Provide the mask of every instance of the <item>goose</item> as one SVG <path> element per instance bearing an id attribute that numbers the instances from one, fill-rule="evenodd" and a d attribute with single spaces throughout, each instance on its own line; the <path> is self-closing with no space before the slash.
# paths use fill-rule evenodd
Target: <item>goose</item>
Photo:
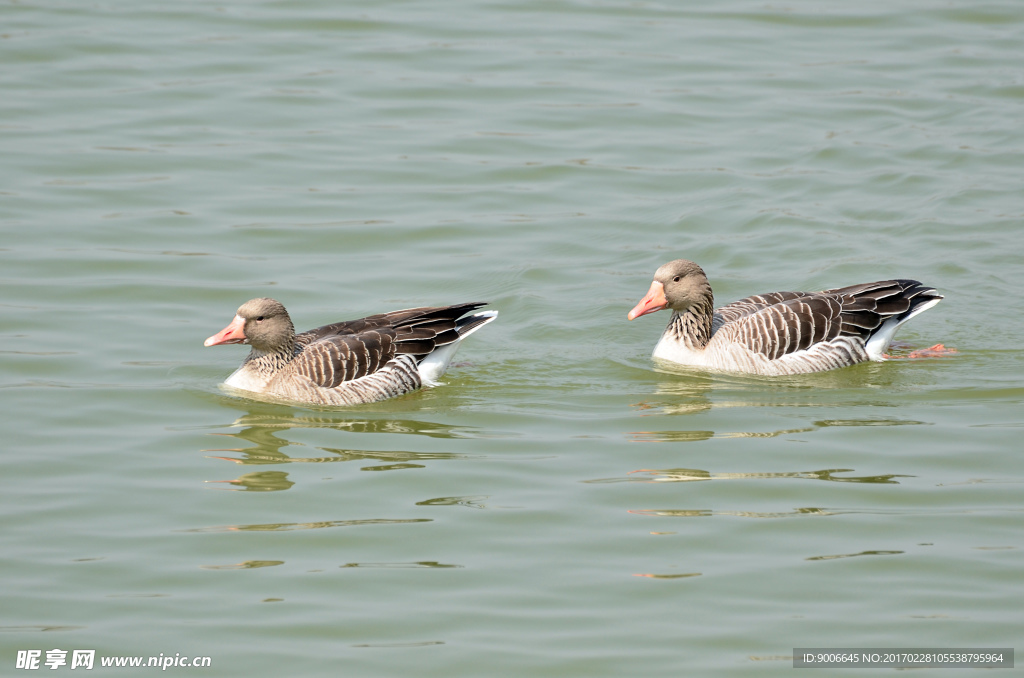
<path id="1" fill-rule="evenodd" d="M 229 387 L 301 404 L 332 405 L 353 405 L 379 401 L 413 391 L 424 385 L 434 385 L 448 367 L 461 341 L 497 317 L 498 311 L 473 312 L 487 302 L 472 302 L 449 306 L 412 308 L 334 323 L 296 334 L 288 312 L 280 302 L 269 298 L 256 298 L 243 304 L 228 327 L 205 340 L 204 345 L 249 344 L 252 348 L 242 365 L 223 383 Z"/>
<path id="2" fill-rule="evenodd" d="M 906 321 L 937 304 L 944 297 L 916 280 L 903 279 L 887 280 L 816 292 L 777 292 L 751 296 L 713 310 L 713 291 L 701 266 L 681 258 L 658 267 L 648 293 L 627 315 L 628 321 L 667 308 L 673 310 L 670 321 L 653 352 L 654 357 L 676 363 L 719 371 L 764 375 L 784 375 L 824 371 L 887 358 L 885 352 L 898 328 Z M 939 355 L 956 352 L 938 344 L 915 355 Z"/>

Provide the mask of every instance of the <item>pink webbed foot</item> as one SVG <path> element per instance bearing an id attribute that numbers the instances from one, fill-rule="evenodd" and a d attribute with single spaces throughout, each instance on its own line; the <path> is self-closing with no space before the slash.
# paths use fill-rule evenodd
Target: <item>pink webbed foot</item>
<path id="1" fill-rule="evenodd" d="M 903 358 L 910 359 L 926 358 L 947 357 L 958 353 L 957 349 L 953 348 L 948 348 L 940 343 L 932 346 L 928 348 L 915 350 L 905 356 L 894 356 L 887 354 L 882 354 L 885 359 L 899 359 Z"/>
<path id="2" fill-rule="evenodd" d="M 940 343 L 927 348 L 913 351 L 907 357 L 913 359 L 918 358 L 947 357 L 959 353 L 955 348 L 948 348 Z"/>

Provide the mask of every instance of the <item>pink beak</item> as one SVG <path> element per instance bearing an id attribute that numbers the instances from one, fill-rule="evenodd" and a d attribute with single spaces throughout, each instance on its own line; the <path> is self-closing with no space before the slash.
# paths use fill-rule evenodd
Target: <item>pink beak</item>
<path id="1" fill-rule="evenodd" d="M 628 313 L 627 318 L 629 320 L 661 310 L 667 307 L 668 303 L 664 293 L 664 287 L 662 283 L 657 281 L 653 281 L 649 290 L 645 297 Z"/>
<path id="2" fill-rule="evenodd" d="M 216 334 L 206 339 L 203 346 L 212 346 L 226 344 L 233 344 L 244 343 L 246 340 L 244 333 L 245 320 L 236 314 L 232 322 L 225 328 Z"/>

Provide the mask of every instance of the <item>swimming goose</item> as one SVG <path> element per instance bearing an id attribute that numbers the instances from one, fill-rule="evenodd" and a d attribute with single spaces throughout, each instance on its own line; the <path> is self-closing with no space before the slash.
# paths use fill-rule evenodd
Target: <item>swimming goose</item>
<path id="1" fill-rule="evenodd" d="M 403 394 L 436 382 L 446 370 L 462 339 L 497 317 L 497 310 L 465 315 L 483 306 L 487 302 L 475 302 L 443 307 L 424 307 L 397 311 L 327 325 L 298 334 L 284 306 L 272 298 L 257 298 L 247 302 L 239 308 L 233 321 L 223 330 L 205 340 L 204 345 L 250 344 L 252 349 L 240 368 L 224 382 L 227 386 L 297 403 L 327 405 L 349 405 L 373 402 Z"/>
<path id="2" fill-rule="evenodd" d="M 696 263 L 681 259 L 664 264 L 656 272 L 648 294 L 627 314 L 629 320 L 666 308 L 673 310 L 671 318 L 652 356 L 677 363 L 716 370 L 765 375 L 780 375 L 824 371 L 870 360 L 879 361 L 900 325 L 938 303 L 944 297 L 917 281 L 902 279 L 876 282 L 817 292 L 778 292 L 747 297 L 713 311 L 713 293 L 705 273 Z M 936 344 L 930 351 L 951 351 Z"/>

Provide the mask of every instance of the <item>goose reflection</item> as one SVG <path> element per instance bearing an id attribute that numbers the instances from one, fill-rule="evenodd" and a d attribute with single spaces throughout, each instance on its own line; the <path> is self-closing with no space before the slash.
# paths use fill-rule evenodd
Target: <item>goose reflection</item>
<path id="1" fill-rule="evenodd" d="M 768 479 L 803 479 L 850 483 L 885 484 L 900 484 L 895 478 L 908 478 L 913 476 L 897 474 L 889 474 L 862 476 L 838 476 L 837 473 L 851 473 L 855 469 L 827 469 L 811 471 L 781 472 L 711 473 L 707 471 L 694 469 L 674 469 L 656 470 L 645 469 L 631 472 L 647 474 L 648 478 L 640 478 L 647 482 L 685 482 L 711 480 Z"/>
<path id="2" fill-rule="evenodd" d="M 627 433 L 632 442 L 691 442 L 708 440 L 714 438 L 771 438 L 812 432 L 820 428 L 838 427 L 928 425 L 928 422 L 913 420 L 878 417 L 878 418 L 821 420 L 813 422 L 812 426 L 782 429 L 771 431 L 750 432 L 746 431 L 720 432 L 697 430 L 667 431 L 639 431 Z"/>
<path id="3" fill-rule="evenodd" d="M 910 478 L 915 476 L 899 474 L 888 474 L 861 476 L 840 476 L 835 474 L 844 473 L 852 473 L 855 469 L 827 469 L 811 471 L 771 472 L 737 472 L 715 473 L 699 469 L 676 468 L 674 469 L 640 469 L 629 472 L 625 478 L 611 478 L 582 481 L 588 483 L 641 482 L 647 483 L 690 482 L 724 480 L 767 479 L 803 479 L 836 482 L 878 484 L 900 484 L 895 478 Z M 644 474 L 639 477 L 633 474 Z"/>
<path id="4" fill-rule="evenodd" d="M 710 410 L 713 405 L 709 396 L 715 385 L 715 380 L 703 373 L 691 369 L 686 371 L 656 369 L 657 373 L 685 376 L 686 379 L 675 378 L 671 380 L 659 382 L 656 387 L 652 398 L 633 404 L 634 409 L 645 411 L 642 416 L 668 414 L 696 414 Z"/>
<path id="5" fill-rule="evenodd" d="M 654 371 L 661 377 L 651 395 L 632 406 L 642 412 L 642 416 L 671 414 L 692 415 L 723 407 L 776 407 L 780 406 L 833 407 L 838 397 L 844 405 L 865 405 L 892 408 L 892 401 L 877 399 L 878 389 L 901 390 L 918 387 L 922 381 L 930 381 L 929 373 L 918 370 L 919 365 L 910 360 L 900 365 L 903 369 L 884 368 L 882 363 L 863 363 L 846 369 L 827 372 L 770 377 L 710 372 L 654 359 Z M 914 379 L 907 379 L 911 369 Z"/>
<path id="6" fill-rule="evenodd" d="M 422 468 L 424 461 L 466 458 L 468 455 L 445 452 L 420 452 L 408 450 L 373 450 L 314 446 L 315 454 L 295 454 L 286 448 L 293 447 L 309 450 L 306 444 L 288 439 L 288 432 L 294 429 L 324 428 L 336 430 L 341 435 L 371 433 L 424 436 L 437 439 L 463 439 L 481 435 L 471 428 L 410 419 L 379 418 L 341 414 L 335 416 L 298 414 L 290 408 L 272 408 L 259 404 L 232 423 L 218 428 L 238 428 L 229 432 L 218 431 L 211 434 L 240 444 L 202 450 L 210 457 L 243 465 L 271 465 L 295 463 L 361 462 L 382 462 L 376 465 L 366 466 L 361 470 L 376 471 Z M 206 481 L 212 483 L 222 483 L 231 487 L 219 488 L 240 491 L 278 491 L 288 489 L 294 485 L 285 472 L 250 472 L 234 479 Z"/>
<path id="7" fill-rule="evenodd" d="M 221 488 L 236 491 L 258 491 L 262 492 L 286 490 L 293 486 L 295 482 L 289 481 L 287 473 L 272 471 L 266 472 L 257 472 L 245 474 L 236 479 L 232 480 L 206 481 L 210 483 L 222 483 L 231 485 L 231 488 Z"/>
<path id="8" fill-rule="evenodd" d="M 702 518 L 720 516 L 765 519 L 774 519 L 813 516 L 833 516 L 860 512 L 853 510 L 832 510 L 823 508 L 810 507 L 806 508 L 798 508 L 791 511 L 771 512 L 738 511 L 699 509 L 643 509 L 629 510 L 628 513 L 636 515 L 662 517 L 689 518 Z"/>

